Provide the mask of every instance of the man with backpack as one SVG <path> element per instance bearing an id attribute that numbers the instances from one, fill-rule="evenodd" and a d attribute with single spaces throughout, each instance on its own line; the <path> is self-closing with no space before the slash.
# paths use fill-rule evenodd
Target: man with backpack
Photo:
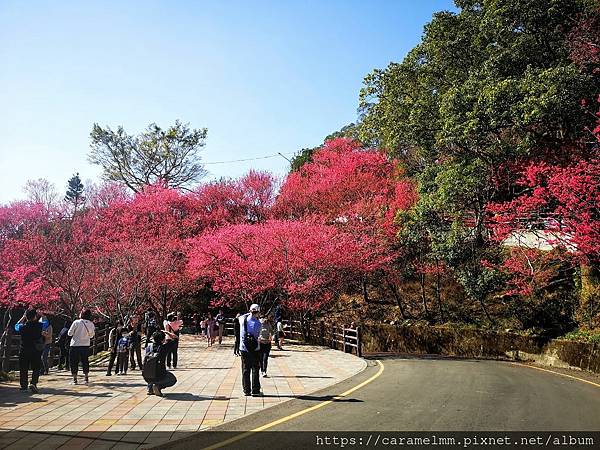
<path id="1" fill-rule="evenodd" d="M 29 388 L 33 394 L 38 393 L 37 384 L 39 379 L 41 362 L 41 355 L 44 348 L 44 339 L 42 333 L 50 325 L 47 320 L 38 321 L 38 315 L 36 309 L 28 309 L 20 320 L 15 325 L 15 331 L 19 333 L 21 337 L 19 352 L 20 384 L 20 390 L 25 391 Z M 28 372 L 31 367 L 32 372 L 31 381 L 28 387 Z"/>
<path id="2" fill-rule="evenodd" d="M 240 327 L 240 351 L 242 362 L 242 382 L 244 395 L 249 396 L 262 396 L 259 374 L 260 366 L 260 352 L 259 337 L 262 326 L 258 317 L 260 312 L 260 308 L 258 304 L 252 304 L 249 313 L 243 315 L 239 317 Z"/>
<path id="3" fill-rule="evenodd" d="M 59 334 L 57 339 L 57 343 L 60 353 L 59 361 L 58 370 L 69 370 L 69 350 L 71 337 L 67 335 L 70 327 L 71 323 L 70 321 L 65 321 L 64 325 Z"/>
<path id="4" fill-rule="evenodd" d="M 147 383 L 148 390 L 147 394 L 152 395 L 163 396 L 162 389 L 174 386 L 177 380 L 173 373 L 167 371 L 165 364 L 165 360 L 168 355 L 176 344 L 175 335 L 167 331 L 164 332 L 159 330 L 152 335 L 152 342 L 146 347 L 146 356 L 144 360 L 142 374 L 144 379 Z M 170 338 L 167 341 L 165 334 Z"/>

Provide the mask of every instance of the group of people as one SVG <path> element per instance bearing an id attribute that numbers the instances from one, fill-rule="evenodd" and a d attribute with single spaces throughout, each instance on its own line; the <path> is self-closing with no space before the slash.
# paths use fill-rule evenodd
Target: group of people
<path id="1" fill-rule="evenodd" d="M 213 316 L 213 314 L 209 311 L 206 316 L 202 317 L 198 314 L 194 314 L 193 321 L 196 331 L 199 335 L 206 336 L 207 342 L 207 347 L 213 346 L 218 336 L 218 343 L 221 345 L 224 334 L 226 319 L 222 308 L 217 315 Z"/>
<path id="2" fill-rule="evenodd" d="M 41 371 L 48 375 L 48 355 L 53 339 L 51 326 L 46 316 L 38 313 L 35 309 L 28 309 L 15 325 L 15 331 L 19 333 L 21 337 L 19 351 L 20 387 L 22 391 L 30 390 L 34 393 L 38 392 L 37 386 Z M 95 335 L 95 327 L 91 319 L 92 315 L 90 309 L 85 309 L 81 313 L 79 318 L 70 325 L 63 334 L 64 327 L 59 336 L 59 340 L 63 337 L 63 345 L 68 344 L 68 351 L 62 346 L 60 363 L 66 362 L 67 366 L 71 371 L 73 384 L 77 384 L 79 367 L 81 365 L 84 377 L 83 381 L 86 385 L 89 380 L 89 355 L 90 339 Z M 28 378 L 31 369 L 31 379 Z"/>
<path id="3" fill-rule="evenodd" d="M 106 375 L 111 376 L 114 368 L 115 375 L 126 375 L 130 365 L 133 371 L 138 366 L 147 384 L 149 395 L 162 395 L 162 389 L 173 386 L 177 381 L 176 376 L 167 369 L 177 368 L 179 336 L 183 326 L 182 313 L 169 313 L 160 326 L 154 313 L 148 312 L 142 320 L 131 320 L 127 327 L 119 320 L 109 331 L 109 361 Z M 268 362 L 273 340 L 278 348 L 282 349 L 284 335 L 280 307 L 275 308 L 274 317 L 270 314 L 260 317 L 260 306 L 254 303 L 247 314 L 237 314 L 234 324 L 235 339 L 234 354 L 240 356 L 242 364 L 242 382 L 244 395 L 261 396 L 260 375 L 267 377 Z M 30 308 L 17 323 L 14 328 L 21 336 L 19 355 L 21 389 L 37 393 L 40 373 L 48 373 L 48 354 L 53 341 L 52 329 L 47 317 Z M 71 323 L 67 322 L 58 335 L 57 343 L 60 350 L 59 369 L 65 368 L 71 371 L 72 384 L 78 384 L 78 372 L 81 364 L 84 385 L 89 383 L 89 360 L 90 342 L 96 332 L 90 309 L 83 309 L 79 318 Z M 201 333 L 207 336 L 208 346 L 212 345 L 217 337 L 222 344 L 226 318 L 221 309 L 214 319 L 211 314 L 201 320 L 196 314 L 193 319 Z M 142 361 L 143 333 L 146 337 L 144 349 L 145 356 Z M 29 369 L 32 373 L 29 380 Z"/>

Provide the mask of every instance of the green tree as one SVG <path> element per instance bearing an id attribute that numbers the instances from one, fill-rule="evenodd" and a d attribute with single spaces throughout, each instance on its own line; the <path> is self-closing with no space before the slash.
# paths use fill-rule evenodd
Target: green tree
<path id="1" fill-rule="evenodd" d="M 85 203 L 84 186 L 79 176 L 79 173 L 77 173 L 68 180 L 67 191 L 64 200 L 70 204 L 75 212 Z"/>
<path id="2" fill-rule="evenodd" d="M 142 133 L 135 137 L 128 134 L 119 126 L 116 131 L 94 124 L 91 134 L 91 149 L 89 160 L 103 168 L 105 179 L 122 183 L 135 192 L 140 191 L 144 186 L 160 182 L 172 188 L 189 188 L 207 174 L 201 162 L 200 151 L 205 145 L 207 129 L 190 129 L 189 125 L 176 121 L 174 125 L 165 130 L 153 123 Z"/>
<path id="3" fill-rule="evenodd" d="M 367 76 L 360 94 L 361 138 L 368 141 L 376 141 L 396 155 L 411 147 L 416 147 L 427 164 L 447 157 L 478 158 L 492 168 L 509 157 L 528 155 L 540 148 L 557 150 L 566 140 L 575 141 L 583 137 L 585 128 L 593 123 L 594 118 L 582 113 L 581 99 L 592 101 L 600 88 L 599 78 L 579 70 L 569 57 L 568 37 L 579 13 L 585 10 L 590 2 L 574 0 L 456 0 L 460 13 L 438 12 L 425 28 L 423 39 L 401 63 L 393 63 L 383 70 L 376 70 Z"/>

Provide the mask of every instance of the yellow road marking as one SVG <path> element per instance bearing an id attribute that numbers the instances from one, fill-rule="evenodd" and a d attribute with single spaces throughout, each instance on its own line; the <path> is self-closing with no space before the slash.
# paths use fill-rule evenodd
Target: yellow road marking
<path id="1" fill-rule="evenodd" d="M 600 388 L 600 384 L 578 377 L 566 374 L 548 369 L 541 368 L 536 366 L 525 364 L 514 362 L 510 363 L 513 365 L 519 366 L 526 367 L 542 371 L 547 372 L 558 375 L 568 378 L 574 379 L 582 382 L 587 383 Z"/>
<path id="2" fill-rule="evenodd" d="M 331 399 L 297 412 L 281 418 L 267 424 L 246 432 L 242 433 L 224 441 L 215 444 L 203 449 L 206 450 L 212 450 L 220 448 L 243 439 L 257 432 L 263 431 L 313 411 L 321 408 L 345 397 L 375 380 L 384 372 L 384 364 L 379 360 L 377 360 L 378 365 L 380 366 L 378 372 L 373 376 L 350 389 L 340 394 L 335 396 Z"/>

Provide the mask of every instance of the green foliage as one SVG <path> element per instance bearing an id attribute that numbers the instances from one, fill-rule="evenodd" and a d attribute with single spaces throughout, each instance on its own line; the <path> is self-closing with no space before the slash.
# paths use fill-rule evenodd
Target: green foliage
<path id="1" fill-rule="evenodd" d="M 313 148 L 305 148 L 301 150 L 298 154 L 294 155 L 291 161 L 291 166 L 290 171 L 295 172 L 299 170 L 305 164 L 312 161 L 312 157 L 315 151 L 319 150 L 322 147 L 318 146 Z"/>
<path id="2" fill-rule="evenodd" d="M 151 184 L 160 183 L 172 188 L 186 188 L 198 181 L 206 174 L 199 153 L 205 144 L 207 129 L 190 129 L 189 125 L 176 121 L 174 125 L 165 130 L 154 124 L 149 125 L 145 131 L 136 137 L 127 134 L 121 126 L 116 131 L 94 124 L 91 134 L 91 151 L 88 159 L 93 163 L 103 167 L 105 179 L 122 183 L 136 192 Z"/>
<path id="3" fill-rule="evenodd" d="M 577 14 L 585 8 L 585 4 L 575 0 L 552 0 L 506 1 L 457 1 L 462 10 L 457 14 L 446 12 L 437 13 L 426 27 L 422 42 L 410 52 L 402 63 L 392 63 L 384 70 L 376 70 L 366 77 L 360 96 L 360 108 L 362 113 L 361 138 L 380 142 L 393 153 L 401 152 L 402 147 L 416 146 L 425 160 L 458 155 L 479 158 L 492 165 L 513 153 L 528 153 L 541 144 L 555 147 L 567 139 L 577 139 L 594 119 L 581 114 L 579 103 L 584 98 L 591 100 L 598 90 L 598 78 L 579 72 L 568 58 L 567 36 Z"/>
<path id="4" fill-rule="evenodd" d="M 66 193 L 65 200 L 73 206 L 74 210 L 76 210 L 85 203 L 84 190 L 84 186 L 79 176 L 79 173 L 77 173 L 69 179 Z"/>
<path id="5" fill-rule="evenodd" d="M 562 336 L 563 339 L 567 339 L 592 343 L 600 344 L 600 331 L 598 330 L 577 329 Z"/>

